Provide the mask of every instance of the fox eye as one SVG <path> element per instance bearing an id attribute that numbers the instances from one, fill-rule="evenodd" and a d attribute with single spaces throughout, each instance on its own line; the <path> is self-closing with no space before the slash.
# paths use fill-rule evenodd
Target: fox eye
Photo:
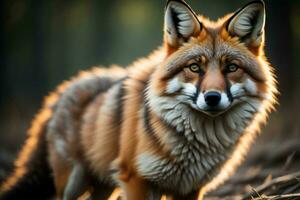
<path id="1" fill-rule="evenodd" d="M 199 73 L 201 70 L 199 65 L 195 63 L 194 63 L 190 65 L 189 66 L 190 71 L 194 72 L 195 73 Z"/>
<path id="2" fill-rule="evenodd" d="M 189 68 L 191 72 L 201 74 L 199 75 L 203 75 L 205 72 L 204 66 L 200 66 L 199 64 L 195 63 L 192 64 L 187 67 Z"/>
<path id="3" fill-rule="evenodd" d="M 229 64 L 226 68 L 226 72 L 229 73 L 236 72 L 237 71 L 239 67 L 235 64 Z"/>

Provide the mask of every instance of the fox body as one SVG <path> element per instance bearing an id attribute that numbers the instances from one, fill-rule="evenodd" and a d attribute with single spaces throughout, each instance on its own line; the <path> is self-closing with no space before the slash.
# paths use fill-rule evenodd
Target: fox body
<path id="1" fill-rule="evenodd" d="M 88 190 L 94 199 L 107 199 L 115 187 L 120 187 L 124 198 L 129 200 L 158 199 L 165 193 L 169 199 L 201 199 L 204 194 L 214 189 L 228 178 L 241 162 L 276 101 L 276 86 L 272 69 L 264 55 L 264 36 L 265 10 L 263 1 L 253 2 L 215 22 L 210 21 L 196 14 L 183 0 L 169 0 L 166 7 L 164 35 L 164 44 L 147 58 L 141 59 L 126 68 L 113 67 L 106 69 L 95 68 L 78 76 L 63 84 L 46 99 L 44 107 L 33 122 L 29 137 L 16 163 L 15 173 L 5 182 L 2 188 L 3 199 L 12 199 L 20 189 L 19 185 L 33 178 L 27 174 L 34 174 L 44 169 L 34 169 L 42 161 L 34 158 L 40 155 L 49 167 L 48 176 L 52 177 L 58 199 L 76 199 Z M 26 183 L 39 183 L 37 178 Z"/>

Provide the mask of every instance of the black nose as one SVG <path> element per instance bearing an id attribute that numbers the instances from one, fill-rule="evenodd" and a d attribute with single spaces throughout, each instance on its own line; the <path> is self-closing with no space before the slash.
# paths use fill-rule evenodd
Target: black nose
<path id="1" fill-rule="evenodd" d="M 206 105 L 213 106 L 217 106 L 219 103 L 221 99 L 221 94 L 218 92 L 208 92 L 204 95 L 205 101 L 208 104 Z"/>

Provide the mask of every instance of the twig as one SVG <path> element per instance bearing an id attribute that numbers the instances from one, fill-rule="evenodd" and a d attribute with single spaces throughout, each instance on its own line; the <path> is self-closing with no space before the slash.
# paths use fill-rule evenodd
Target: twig
<path id="1" fill-rule="evenodd" d="M 256 196 L 260 193 L 261 194 L 268 189 L 272 187 L 274 187 L 282 184 L 284 186 L 292 184 L 295 182 L 296 185 L 298 182 L 297 178 L 299 178 L 300 176 L 300 172 L 295 172 L 297 173 L 290 174 L 276 178 L 266 183 L 261 185 L 254 190 L 254 192 L 249 193 L 245 195 L 243 199 L 245 200 L 250 198 L 252 196 Z"/>
<path id="2" fill-rule="evenodd" d="M 255 200 L 281 200 L 296 199 L 300 199 L 300 193 L 295 193 L 297 194 L 288 194 L 282 195 L 266 196 L 262 196 L 252 199 Z"/>

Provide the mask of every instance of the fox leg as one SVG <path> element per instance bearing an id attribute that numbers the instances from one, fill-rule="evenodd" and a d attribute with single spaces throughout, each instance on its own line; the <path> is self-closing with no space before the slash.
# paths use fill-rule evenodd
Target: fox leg
<path id="1" fill-rule="evenodd" d="M 68 181 L 66 186 L 64 190 L 63 196 L 63 200 L 75 200 L 86 192 L 89 188 L 89 178 L 84 168 L 80 163 L 76 163 L 73 167 L 69 177 L 68 176 Z"/>
<path id="2" fill-rule="evenodd" d="M 204 199 L 205 191 L 204 189 L 200 189 L 198 197 L 198 200 L 203 200 Z"/>
<path id="3" fill-rule="evenodd" d="M 49 148 L 49 162 L 53 172 L 54 181 L 56 193 L 56 199 L 59 200 L 63 199 L 63 196 L 64 190 L 66 186 L 71 172 L 72 166 L 70 162 L 68 162 L 57 154 L 57 152 L 53 149 L 55 148 Z"/>
<path id="4" fill-rule="evenodd" d="M 193 192 L 192 192 L 188 194 L 184 195 L 180 195 L 176 194 L 177 195 L 172 195 L 172 197 L 167 200 L 201 200 L 203 199 L 199 197 L 199 191 L 195 191 Z"/>
<path id="5" fill-rule="evenodd" d="M 149 200 L 163 200 L 166 199 L 162 197 L 164 197 L 162 192 L 152 188 L 149 190 L 148 191 L 148 196 Z"/>
<path id="6" fill-rule="evenodd" d="M 113 192 L 115 188 L 115 187 L 109 185 L 104 183 L 102 183 L 97 180 L 95 180 L 92 185 L 93 187 L 90 198 L 92 200 L 107 200 Z"/>
<path id="7" fill-rule="evenodd" d="M 114 189 L 114 187 L 107 184 L 103 183 L 96 179 L 94 179 L 88 174 L 84 168 L 80 163 L 76 163 L 73 167 L 72 171 L 68 179 L 68 182 L 65 188 L 64 192 L 64 196 L 63 200 L 75 200 L 82 196 L 86 191 L 90 191 L 90 195 L 89 199 L 92 200 L 106 200 L 112 193 Z"/>
<path id="8" fill-rule="evenodd" d="M 148 195 L 149 189 L 144 180 L 138 177 L 134 176 L 130 176 L 129 178 L 125 180 L 121 180 L 121 187 L 123 191 L 122 198 L 120 199 L 129 200 L 148 200 L 149 198 L 149 193 Z"/>
<path id="9" fill-rule="evenodd" d="M 149 186 L 146 182 L 146 181 L 138 177 L 131 177 L 128 181 L 124 182 L 121 184 L 123 191 L 123 196 L 119 199 L 126 200 L 161 200 L 162 194 L 163 193 Z"/>

